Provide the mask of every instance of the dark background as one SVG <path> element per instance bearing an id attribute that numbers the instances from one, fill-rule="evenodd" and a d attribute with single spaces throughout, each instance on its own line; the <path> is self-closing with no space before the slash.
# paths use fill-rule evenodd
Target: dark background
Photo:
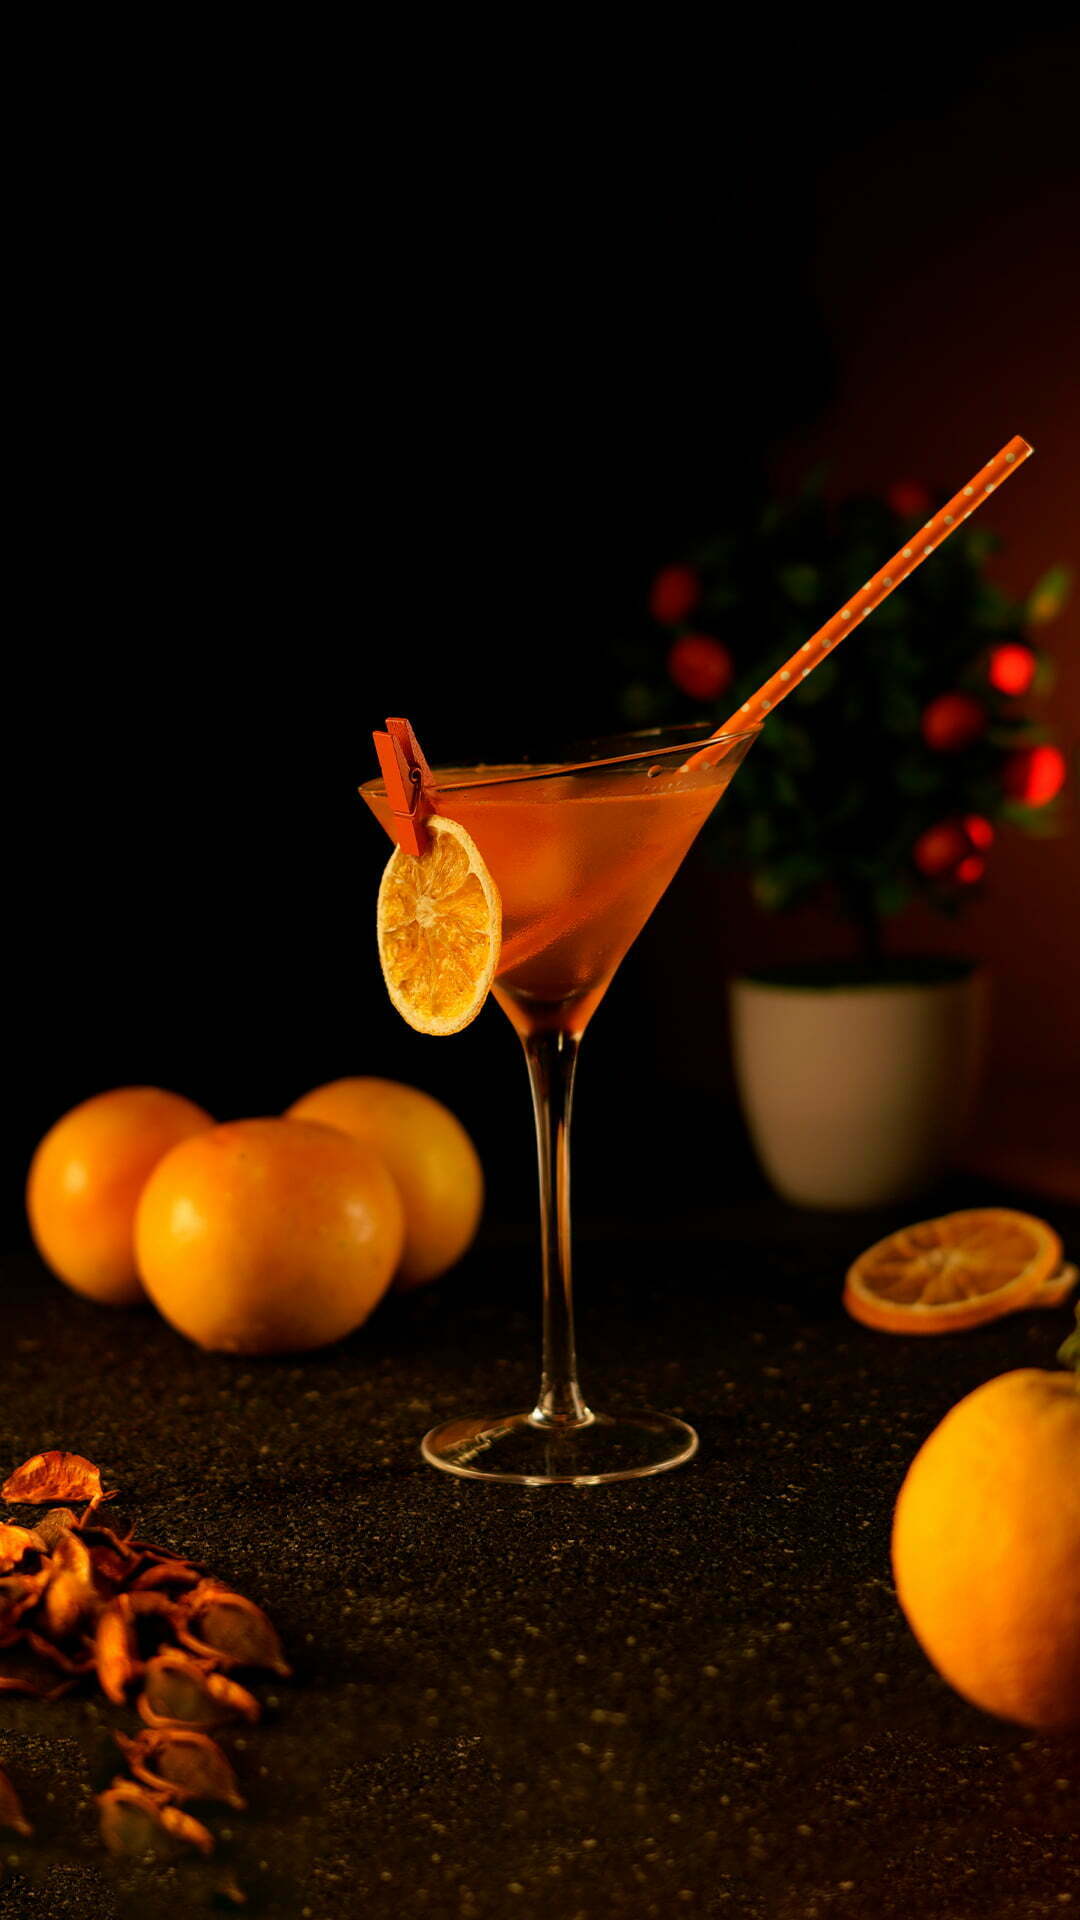
<path id="1" fill-rule="evenodd" d="M 1078 36 L 1010 33 L 991 47 L 979 23 L 928 45 L 838 50 L 787 29 L 717 50 L 674 36 L 606 46 L 431 44 L 339 60 L 334 48 L 280 49 L 271 84 L 261 53 L 207 61 L 191 91 L 121 87 L 71 125 L 56 106 L 21 177 L 26 272 L 17 275 L 17 400 L 25 412 L 11 565 L 18 593 L 4 721 L 10 1032 L 3 1147 L 4 1241 L 22 1237 L 21 1184 L 33 1143 L 77 1099 L 131 1081 L 175 1087 L 223 1117 L 279 1110 L 311 1084 L 349 1072 L 388 1073 L 442 1094 L 472 1127 L 489 1169 L 495 1219 L 527 1215 L 532 1182 L 526 1090 L 510 1031 L 494 1012 L 444 1045 L 410 1034 L 386 1005 L 373 950 L 374 886 L 387 849 L 354 790 L 374 768 L 369 733 L 390 712 L 408 712 L 435 763 L 615 723 L 606 637 L 642 622 L 650 574 L 766 477 L 793 471 L 824 446 L 859 482 L 896 479 L 906 417 L 934 485 L 959 481 L 1014 431 L 1048 434 L 1047 482 L 1069 447 L 1055 390 L 1070 366 L 1040 348 L 1039 326 L 1075 297 Z M 631 955 L 590 1038 L 579 1108 L 582 1211 L 616 1210 L 633 1186 L 650 1208 L 656 1112 L 722 1054 L 722 966 L 752 957 L 760 933 L 742 901 L 725 957 L 697 930 L 702 898 L 691 870 Z M 1049 565 L 1076 524 L 1048 483 L 1032 515 L 1034 559 Z M 703 1039 L 672 1043 L 657 993 L 673 978 L 700 1003 Z M 1006 392 L 979 353 L 998 302 L 1012 298 Z M 885 316 L 918 287 L 917 346 L 901 376 Z M 725 1160 L 697 1135 L 689 1166 L 722 1199 Z M 978 270 L 947 273 L 969 248 Z"/>

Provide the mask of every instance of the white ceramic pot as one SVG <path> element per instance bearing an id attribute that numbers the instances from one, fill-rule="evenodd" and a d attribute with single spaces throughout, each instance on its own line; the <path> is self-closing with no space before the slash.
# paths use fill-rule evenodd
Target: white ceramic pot
<path id="1" fill-rule="evenodd" d="M 943 1172 L 963 1136 L 977 1084 L 987 1003 L 985 975 L 944 963 L 922 963 L 925 977 L 869 984 L 823 984 L 808 971 L 803 982 L 791 970 L 734 979 L 730 990 L 736 1080 L 752 1140 L 767 1175 L 783 1198 L 805 1207 L 847 1209 L 885 1204 L 920 1191 Z"/>

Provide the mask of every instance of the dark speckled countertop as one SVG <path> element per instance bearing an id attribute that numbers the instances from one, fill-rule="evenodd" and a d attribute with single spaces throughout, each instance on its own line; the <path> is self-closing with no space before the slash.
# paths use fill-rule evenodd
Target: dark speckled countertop
<path id="1" fill-rule="evenodd" d="M 391 1304 L 344 1346 L 294 1362 L 246 1362 L 199 1354 L 148 1313 L 108 1314 L 71 1298 L 26 1258 L 3 1267 L 1 1464 L 53 1445 L 86 1452 L 124 1492 L 115 1515 L 194 1557 L 268 1607 L 295 1661 L 296 1679 L 263 1687 L 266 1719 L 230 1745 L 252 1810 L 210 1817 L 254 1914 L 309 1920 L 426 1916 L 426 1920 L 674 1920 L 682 1914 L 743 1920 L 1029 1920 L 1080 1913 L 1080 1738 L 1036 1738 L 970 1709 L 927 1668 L 896 1607 L 887 1557 L 891 1507 L 908 1460 L 947 1407 L 986 1377 L 1019 1364 L 1050 1365 L 1072 1315 L 1030 1313 L 951 1340 L 915 1342 L 875 1335 L 848 1322 L 837 1301 L 845 1261 L 898 1217 L 856 1223 L 755 1204 L 680 1232 L 584 1235 L 578 1258 L 585 1387 L 598 1406 L 652 1404 L 693 1418 L 703 1443 L 694 1464 L 654 1480 L 595 1489 L 516 1490 L 457 1482 L 422 1466 L 416 1440 L 427 1425 L 458 1410 L 527 1404 L 533 1384 L 536 1332 L 532 1249 L 523 1241 L 490 1242 L 442 1286 Z M 212 1871 L 111 1869 L 96 1843 L 91 1795 L 114 1771 L 108 1727 L 134 1718 L 77 1694 L 51 1707 L 9 1697 L 0 1702 L 0 1753 L 37 1828 L 33 1841 L 0 1835 L 0 1920 L 98 1920 L 213 1910 Z M 1053 1216 L 1075 1251 L 1080 1212 L 1061 1207 Z"/>

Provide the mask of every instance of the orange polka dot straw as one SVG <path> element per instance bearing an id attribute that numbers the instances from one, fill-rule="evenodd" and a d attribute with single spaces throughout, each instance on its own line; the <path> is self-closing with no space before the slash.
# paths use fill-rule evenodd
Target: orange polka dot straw
<path id="1" fill-rule="evenodd" d="M 1017 435 L 965 486 L 828 621 L 803 644 L 724 724 L 716 738 L 762 724 L 771 711 L 811 673 L 816 665 L 924 561 L 979 506 L 1031 455 L 1033 448 Z M 709 744 L 704 745 L 684 764 L 687 771 L 713 764 Z"/>

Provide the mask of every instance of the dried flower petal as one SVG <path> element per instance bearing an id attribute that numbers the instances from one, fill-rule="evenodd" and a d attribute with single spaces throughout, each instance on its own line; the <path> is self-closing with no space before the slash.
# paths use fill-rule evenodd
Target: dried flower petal
<path id="1" fill-rule="evenodd" d="M 30 1836 L 33 1830 L 25 1817 L 18 1797 L 6 1773 L 0 1768 L 0 1826 L 14 1831 L 24 1836 Z"/>
<path id="2" fill-rule="evenodd" d="M 129 1596 L 121 1594 L 107 1604 L 98 1617 L 95 1639 L 95 1662 L 102 1691 L 117 1705 L 125 1705 L 128 1688 L 142 1671 L 135 1634 L 134 1616 Z"/>
<path id="3" fill-rule="evenodd" d="M 195 1652 L 214 1659 L 218 1664 L 268 1668 L 286 1677 L 291 1673 L 275 1629 L 266 1615 L 254 1602 L 208 1579 L 179 1601 L 177 1636 L 181 1643 Z"/>
<path id="4" fill-rule="evenodd" d="M 20 1526 L 0 1521 L 0 1574 L 7 1574 L 19 1563 L 28 1551 L 43 1553 L 48 1551 L 47 1543 L 36 1530 L 26 1529 Z"/>
<path id="5" fill-rule="evenodd" d="M 172 1851 L 176 1845 L 193 1846 L 206 1855 L 213 1851 L 213 1836 L 202 1823 L 166 1804 L 145 1788 L 123 1780 L 116 1780 L 109 1789 L 98 1795 L 102 1838 L 109 1851 L 117 1855 L 140 1856 L 148 1852 L 160 1853 Z"/>
<path id="6" fill-rule="evenodd" d="M 240 1810 L 246 1807 L 229 1760 L 218 1744 L 207 1734 L 193 1727 L 148 1728 L 132 1740 L 117 1732 L 114 1736 L 136 1778 L 148 1786 L 178 1799 L 216 1800 Z"/>
<path id="7" fill-rule="evenodd" d="M 14 1472 L 0 1489 L 0 1498 L 9 1503 L 36 1504 L 62 1503 L 71 1499 L 100 1501 L 103 1497 L 100 1470 L 81 1455 L 55 1450 L 33 1456 Z"/>
<path id="8" fill-rule="evenodd" d="M 167 1649 L 146 1663 L 143 1692 L 136 1703 L 139 1715 L 148 1726 L 155 1727 L 176 1723 L 215 1726 L 237 1717 L 255 1722 L 260 1716 L 259 1704 L 251 1693 L 220 1675 L 209 1671 L 203 1663 L 177 1650 Z"/>

